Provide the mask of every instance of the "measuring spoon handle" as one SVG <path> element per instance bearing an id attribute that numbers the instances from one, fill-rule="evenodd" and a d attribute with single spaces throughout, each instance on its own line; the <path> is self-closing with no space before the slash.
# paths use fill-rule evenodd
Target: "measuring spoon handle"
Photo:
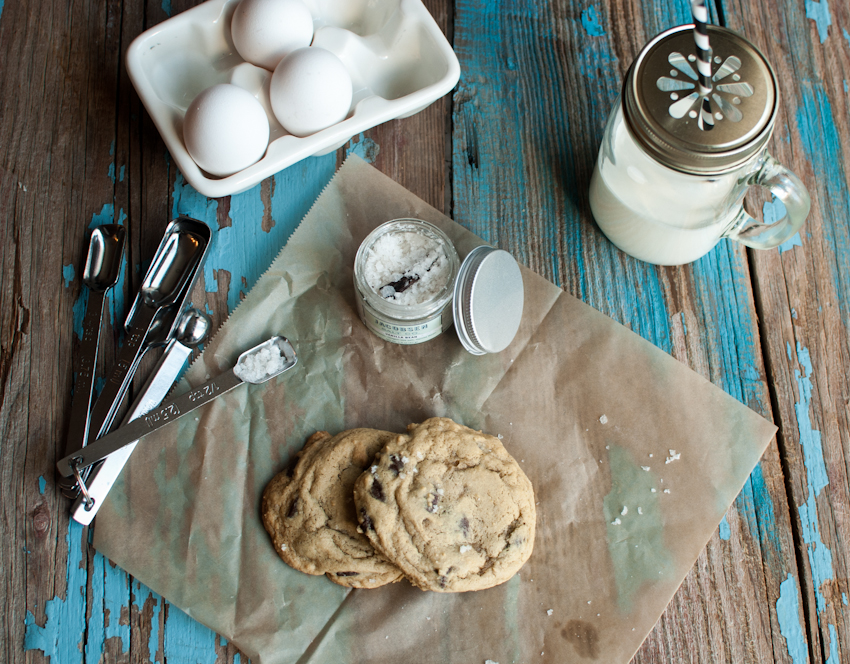
<path id="1" fill-rule="evenodd" d="M 125 423 L 132 421 L 160 405 L 162 401 L 184 370 L 193 349 L 176 340 L 172 340 L 131 408 Z M 88 525 L 92 522 L 104 500 L 130 457 L 136 445 L 136 441 L 107 456 L 102 462 L 93 466 L 85 483 L 88 495 L 88 501 L 82 496 L 77 497 L 71 509 L 72 518 L 81 524 Z"/>
<path id="2" fill-rule="evenodd" d="M 89 442 L 102 437 L 109 431 L 122 401 L 133 379 L 134 368 L 138 366 L 138 358 L 142 351 L 144 342 L 153 321 L 156 309 L 146 307 L 137 319 L 138 323 L 128 330 L 122 347 L 104 387 L 92 410 L 89 431 Z"/>
<path id="3" fill-rule="evenodd" d="M 106 293 L 91 291 L 83 322 L 82 335 L 71 409 L 71 415 L 66 440 L 64 456 L 68 456 L 85 445 L 88 439 L 90 420 L 89 414 L 94 391 L 94 377 L 98 356 L 99 338 Z M 72 491 L 76 483 L 72 480 L 59 481 L 63 491 Z"/>
<path id="4" fill-rule="evenodd" d="M 69 477 L 73 475 L 75 468 L 79 471 L 103 459 L 123 447 L 164 426 L 174 420 L 202 406 L 243 383 L 231 370 L 218 377 L 168 402 L 97 440 L 73 454 L 60 460 L 56 465 L 61 476 Z"/>

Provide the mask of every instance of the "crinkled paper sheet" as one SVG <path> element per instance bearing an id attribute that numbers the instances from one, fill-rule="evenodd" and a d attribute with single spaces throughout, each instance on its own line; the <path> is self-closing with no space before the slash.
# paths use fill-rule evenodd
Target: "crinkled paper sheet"
<path id="1" fill-rule="evenodd" d="M 545 661 L 627 663 L 667 605 L 775 433 L 775 427 L 670 356 L 523 267 L 526 303 L 521 328 L 513 344 L 501 354 L 476 357 L 465 353 L 452 330 L 426 344 L 403 346 L 383 342 L 365 329 L 355 313 L 352 267 L 356 247 L 375 226 L 389 219 L 409 216 L 429 220 L 447 231 L 462 256 L 482 241 L 355 156 L 348 158 L 276 260 L 187 373 L 193 387 L 231 367 L 239 353 L 277 333 L 289 337 L 298 352 L 298 366 L 267 385 L 244 385 L 142 441 L 97 517 L 95 547 L 150 588 L 239 646 L 257 664 L 293 662 L 452 663 Z M 408 423 L 439 415 L 500 436 L 534 484 L 539 507 L 534 554 L 518 575 L 499 587 L 464 595 L 423 592 L 404 582 L 374 590 L 350 590 L 291 569 L 278 558 L 259 518 L 261 490 L 314 431 L 366 426 L 402 432 Z"/>

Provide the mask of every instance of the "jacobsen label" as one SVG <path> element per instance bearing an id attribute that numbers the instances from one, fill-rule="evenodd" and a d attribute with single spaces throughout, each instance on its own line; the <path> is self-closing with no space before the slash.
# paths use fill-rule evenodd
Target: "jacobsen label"
<path id="1" fill-rule="evenodd" d="M 382 339 L 399 344 L 417 344 L 434 338 L 442 333 L 442 313 L 429 321 L 413 325 L 402 325 L 382 321 L 369 311 L 363 311 L 365 324 L 370 330 Z"/>

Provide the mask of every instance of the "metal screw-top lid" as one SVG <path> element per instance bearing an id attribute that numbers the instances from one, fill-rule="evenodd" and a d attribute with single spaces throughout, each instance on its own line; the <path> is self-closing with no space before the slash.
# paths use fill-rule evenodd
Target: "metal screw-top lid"
<path id="1" fill-rule="evenodd" d="M 454 322 L 458 336 L 465 349 L 475 355 L 501 352 L 512 342 L 518 330 L 522 315 L 524 296 L 522 276 L 516 260 L 507 252 L 483 244 L 470 252 L 461 265 L 455 285 L 453 306 Z"/>
<path id="2" fill-rule="evenodd" d="M 759 50 L 739 34 L 718 26 L 707 26 L 712 53 L 712 93 L 709 100 L 715 122 L 712 129 L 701 129 L 698 122 L 700 103 L 698 91 L 693 25 L 682 25 L 660 34 L 643 49 L 631 67 L 624 82 L 623 101 L 624 114 L 629 127 L 641 146 L 656 160 L 673 169 L 693 174 L 720 174 L 738 167 L 760 151 L 770 137 L 778 108 L 778 90 L 773 70 Z"/>

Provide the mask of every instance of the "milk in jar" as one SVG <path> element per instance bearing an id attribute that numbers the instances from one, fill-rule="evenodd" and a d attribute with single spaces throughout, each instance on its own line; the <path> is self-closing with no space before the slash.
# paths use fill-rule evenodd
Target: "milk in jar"
<path id="1" fill-rule="evenodd" d="M 627 74 L 621 97 L 610 115 L 590 187 L 590 208 L 600 229 L 621 250 L 641 260 L 660 265 L 678 265 L 692 262 L 709 252 L 724 236 L 755 248 L 772 248 L 796 233 L 809 211 L 809 198 L 802 183 L 768 154 L 765 147 L 774 126 L 777 104 L 777 86 L 771 67 L 753 45 L 731 31 L 713 26 L 710 30 L 714 52 L 713 128 L 707 130 L 696 121 L 700 100 L 696 84 L 691 26 L 680 26 L 658 36 L 642 51 Z M 767 186 L 786 206 L 787 215 L 770 226 L 754 219 L 743 209 L 743 199 L 751 185 Z"/>

